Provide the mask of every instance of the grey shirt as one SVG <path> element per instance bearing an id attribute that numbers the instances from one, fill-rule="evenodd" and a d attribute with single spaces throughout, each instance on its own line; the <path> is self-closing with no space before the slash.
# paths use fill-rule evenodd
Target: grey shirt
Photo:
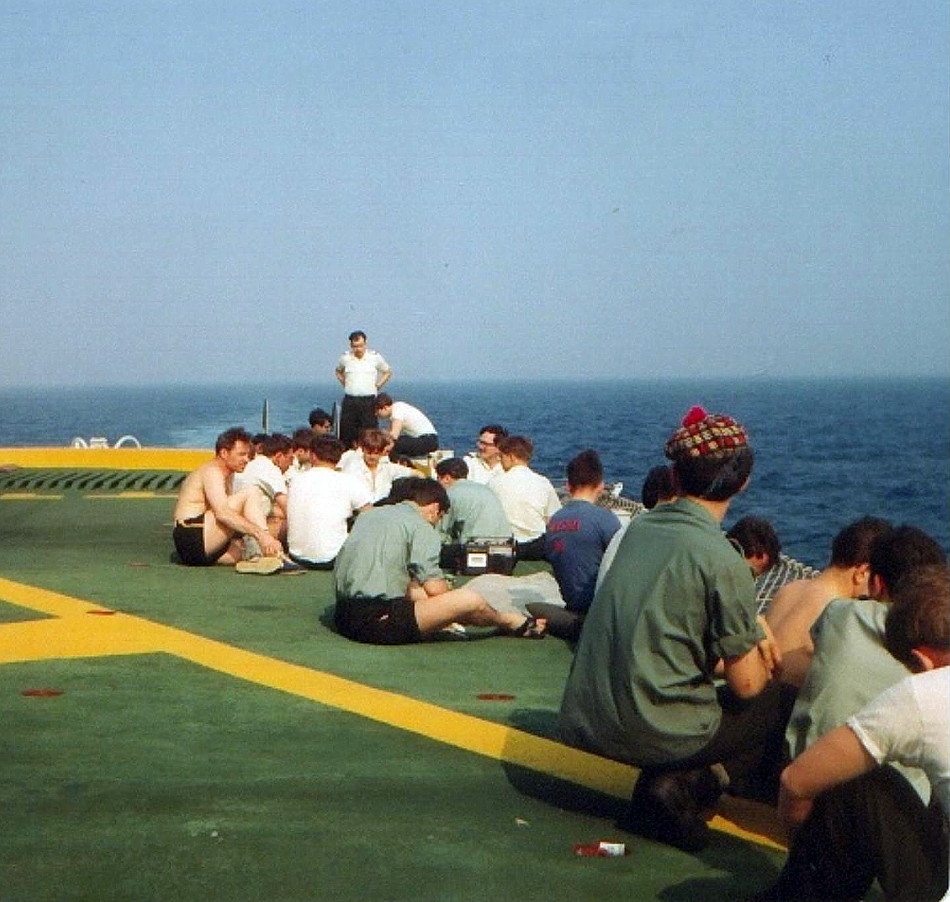
<path id="1" fill-rule="evenodd" d="M 443 574 L 439 566 L 440 542 L 435 529 L 422 517 L 417 506 L 410 500 L 398 504 L 374 508 L 360 514 L 336 558 L 334 576 L 337 599 L 358 597 L 373 598 L 396 598 L 405 596 L 411 577 L 423 583 L 430 579 L 442 578 Z"/>

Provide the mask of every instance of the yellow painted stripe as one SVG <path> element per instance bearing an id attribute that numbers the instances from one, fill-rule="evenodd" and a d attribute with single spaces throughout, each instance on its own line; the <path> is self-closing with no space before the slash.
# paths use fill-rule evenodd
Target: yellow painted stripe
<path id="1" fill-rule="evenodd" d="M 173 493 L 163 493 L 152 491 L 135 491 L 130 490 L 109 494 L 99 493 L 83 495 L 83 497 L 96 500 L 129 500 L 152 499 L 172 499 L 178 496 Z"/>
<path id="2" fill-rule="evenodd" d="M 24 500 L 62 500 L 64 496 L 60 494 L 44 494 L 28 492 L 8 492 L 0 494 L 0 500 L 11 500 L 15 501 Z"/>
<path id="3" fill-rule="evenodd" d="M 0 663 L 36 659 L 165 652 L 216 671 L 343 710 L 497 760 L 518 765 L 620 798 L 629 798 L 637 775 L 637 769 L 503 725 L 306 667 L 265 656 L 178 629 L 127 614 L 95 615 L 102 607 L 61 594 L 0 578 L 0 598 L 61 619 L 0 625 Z M 761 832 L 733 823 L 723 811 L 710 824 L 715 828 L 775 848 L 782 848 L 763 827 Z"/>
<path id="4" fill-rule="evenodd" d="M 159 469 L 190 471 L 213 457 L 213 451 L 205 449 L 156 448 L 83 448 L 61 447 L 23 447 L 19 448 L 0 448 L 0 467 L 7 465 L 36 468 L 79 468 L 132 470 Z"/>

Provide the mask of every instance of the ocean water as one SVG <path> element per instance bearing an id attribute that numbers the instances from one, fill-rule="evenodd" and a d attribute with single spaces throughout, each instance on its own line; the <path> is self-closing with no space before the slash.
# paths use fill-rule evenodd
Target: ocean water
<path id="1" fill-rule="evenodd" d="M 537 382 L 512 385 L 500 382 L 392 383 L 390 393 L 425 410 L 439 430 L 441 445 L 462 454 L 471 450 L 481 425 L 495 421 L 532 439 L 536 449 L 533 466 L 553 479 L 563 479 L 566 460 L 588 446 L 600 451 L 608 481 L 623 481 L 624 493 L 636 498 L 647 470 L 663 461 L 662 446 L 691 404 L 735 416 L 748 428 L 757 457 L 750 488 L 733 503 L 725 525 L 746 514 L 764 515 L 774 523 L 786 552 L 817 567 L 826 564 L 832 537 L 845 524 L 866 513 L 919 526 L 950 548 L 950 379 L 903 379 L 646 381 L 614 382 Z M 219 431 L 236 424 L 259 432 L 264 399 L 268 402 L 270 430 L 288 432 L 306 424 L 307 413 L 317 405 L 329 410 L 340 395 L 338 384 L 275 385 L 114 387 L 0 390 L 0 445 L 68 445 L 73 437 L 107 436 L 111 444 L 123 434 L 134 434 L 145 446 L 210 447 Z"/>

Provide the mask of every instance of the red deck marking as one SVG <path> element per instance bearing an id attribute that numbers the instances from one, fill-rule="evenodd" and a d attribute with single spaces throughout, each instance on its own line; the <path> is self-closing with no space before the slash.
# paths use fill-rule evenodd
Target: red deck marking
<path id="1" fill-rule="evenodd" d="M 22 695 L 28 697 L 55 697 L 63 694 L 63 690 L 52 688 L 31 688 L 20 691 Z"/>
<path id="2" fill-rule="evenodd" d="M 516 699 L 515 695 L 504 693 L 480 693 L 475 697 L 480 700 L 499 701 L 508 701 Z"/>

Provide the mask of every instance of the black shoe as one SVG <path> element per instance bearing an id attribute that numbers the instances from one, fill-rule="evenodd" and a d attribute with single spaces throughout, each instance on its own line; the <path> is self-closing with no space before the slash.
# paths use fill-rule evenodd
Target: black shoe
<path id="1" fill-rule="evenodd" d="M 713 808 L 716 804 L 723 791 L 721 783 L 710 767 L 703 767 L 694 770 L 683 772 L 680 775 L 699 809 Z"/>
<path id="2" fill-rule="evenodd" d="M 669 772 L 658 776 L 638 779 L 628 810 L 618 824 L 620 828 L 673 846 L 687 852 L 699 852 L 709 844 L 710 831 L 702 817 L 698 806 L 690 789 L 688 776 L 681 773 Z"/>

